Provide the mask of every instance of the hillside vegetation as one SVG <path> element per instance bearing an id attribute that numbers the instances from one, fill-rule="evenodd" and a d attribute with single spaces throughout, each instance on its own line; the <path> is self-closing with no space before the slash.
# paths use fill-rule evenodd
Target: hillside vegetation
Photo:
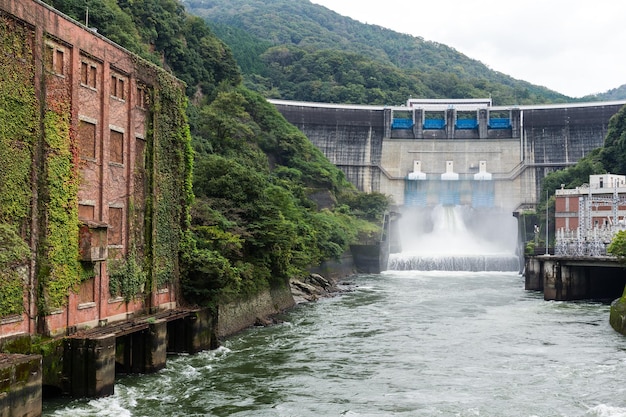
<path id="1" fill-rule="evenodd" d="M 271 286 L 284 285 L 290 277 L 305 273 L 306 268 L 342 254 L 351 242 L 367 240 L 371 236 L 380 236 L 376 224 L 387 206 L 387 198 L 379 194 L 362 194 L 346 181 L 342 172 L 333 165 L 307 139 L 301 132 L 291 125 L 260 95 L 242 86 L 240 73 L 229 48 L 215 36 L 202 19 L 188 14 L 176 0 L 49 0 L 50 5 L 81 22 L 89 7 L 89 25 L 126 48 L 168 69 L 187 83 L 188 117 L 195 153 L 193 190 L 196 198 L 191 210 L 191 235 L 180 257 L 183 270 L 182 286 L 187 300 L 204 305 L 214 304 L 219 300 L 242 297 Z"/>
<path id="2" fill-rule="evenodd" d="M 378 26 L 361 23 L 305 0 L 183 0 L 190 12 L 206 19 L 218 34 L 231 48 L 241 67 L 247 86 L 271 98 L 367 104 L 403 104 L 407 98 L 477 98 L 492 97 L 495 105 L 531 104 L 574 101 L 569 97 L 492 70 L 479 61 L 472 59 L 445 45 L 400 33 Z"/>

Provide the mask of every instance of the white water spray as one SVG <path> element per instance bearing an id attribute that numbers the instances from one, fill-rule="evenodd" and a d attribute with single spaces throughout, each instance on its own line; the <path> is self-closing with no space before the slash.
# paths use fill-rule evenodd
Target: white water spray
<path id="1" fill-rule="evenodd" d="M 403 214 L 400 225 L 401 240 L 403 252 L 390 255 L 388 269 L 393 270 L 439 270 L 492 271 L 519 271 L 519 259 L 515 254 L 517 231 L 515 220 L 511 214 L 496 209 L 478 210 L 463 206 L 439 206 L 429 209 L 414 209 Z"/>

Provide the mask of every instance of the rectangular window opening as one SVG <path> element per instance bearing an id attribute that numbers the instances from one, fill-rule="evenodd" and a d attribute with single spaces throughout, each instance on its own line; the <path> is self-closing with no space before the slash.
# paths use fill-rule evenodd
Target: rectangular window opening
<path id="1" fill-rule="evenodd" d="M 123 214 L 123 209 L 116 207 L 109 207 L 109 226 L 107 236 L 108 234 L 108 245 L 122 245 L 122 236 Z"/>
<path id="2" fill-rule="evenodd" d="M 84 158 L 92 159 L 96 159 L 96 125 L 82 120 L 79 122 L 78 137 L 79 155 Z"/>
<path id="3" fill-rule="evenodd" d="M 54 65 L 55 71 L 58 75 L 64 75 L 64 52 L 61 50 L 56 49 L 56 54 L 55 61 Z"/>
<path id="4" fill-rule="evenodd" d="M 85 62 L 81 62 L 81 84 L 86 85 L 88 85 L 89 65 Z"/>
<path id="5" fill-rule="evenodd" d="M 112 130 L 110 132 L 110 162 L 122 164 L 124 163 L 124 133 Z"/>
<path id="6" fill-rule="evenodd" d="M 88 83 L 89 86 L 95 89 L 96 88 L 96 84 L 97 70 L 95 66 L 90 66 L 89 72 Z"/>

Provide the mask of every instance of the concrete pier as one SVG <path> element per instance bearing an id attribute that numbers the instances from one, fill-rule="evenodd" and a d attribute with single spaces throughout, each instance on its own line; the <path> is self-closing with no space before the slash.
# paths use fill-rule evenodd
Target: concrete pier
<path id="1" fill-rule="evenodd" d="M 5 417 L 37 417 L 41 415 L 42 409 L 42 359 L 40 355 L 32 355 L 0 354 L 0 416 Z"/>
<path id="2" fill-rule="evenodd" d="M 61 392 L 74 397 L 88 397 L 97 398 L 113 394 L 116 374 L 140 373 L 144 374 L 156 372 L 166 367 L 167 352 L 182 353 L 194 353 L 204 350 L 217 347 L 214 326 L 213 314 L 207 309 L 168 311 L 93 329 L 65 338 L 62 357 L 63 367 L 62 375 L 56 380 L 56 386 Z"/>
<path id="3" fill-rule="evenodd" d="M 626 275 L 623 266 L 613 257 L 563 257 L 547 255 L 526 257 L 525 264 L 525 290 L 543 290 L 545 300 L 566 301 L 588 299 L 614 300 L 622 295 L 626 281 Z"/>
<path id="4" fill-rule="evenodd" d="M 115 334 L 106 334 L 90 338 L 68 338 L 65 343 L 63 360 L 64 366 L 64 372 L 69 382 L 67 389 L 72 397 L 101 397 L 112 395 L 114 390 L 115 376 Z"/>

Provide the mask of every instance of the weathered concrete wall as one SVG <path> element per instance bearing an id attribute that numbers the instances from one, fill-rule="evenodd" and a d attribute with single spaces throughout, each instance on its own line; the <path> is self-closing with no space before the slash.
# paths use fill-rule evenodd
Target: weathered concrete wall
<path id="1" fill-rule="evenodd" d="M 42 371 L 41 356 L 37 355 L 8 355 L 0 354 L 0 416 L 5 417 L 40 417 L 42 410 Z"/>
<path id="2" fill-rule="evenodd" d="M 321 276 L 336 283 L 340 279 L 354 274 L 357 272 L 352 254 L 348 251 L 343 254 L 339 260 L 329 260 L 324 262 L 320 265 L 309 269 L 309 272 L 321 275 Z"/>
<path id="3" fill-rule="evenodd" d="M 575 258 L 552 256 L 537 256 L 533 257 L 526 257 L 525 267 L 526 285 L 526 290 L 543 290 L 545 300 L 565 301 L 587 299 L 599 299 L 612 300 L 620 296 L 623 292 L 626 280 L 622 267 L 615 258 Z"/>
<path id="4" fill-rule="evenodd" d="M 258 318 L 263 318 L 278 313 L 294 306 L 295 304 L 290 288 L 286 285 L 285 287 L 263 291 L 255 296 L 248 299 L 221 305 L 218 308 L 218 314 L 217 333 L 218 337 L 225 337 L 236 333 L 255 324 Z"/>
<path id="5" fill-rule="evenodd" d="M 380 171 L 374 168 L 380 164 L 380 160 L 384 130 L 384 113 L 382 107 L 348 106 L 337 105 L 312 107 L 305 105 L 277 104 L 277 107 L 287 120 L 299 128 L 325 155 L 331 162 L 341 168 L 345 173 L 348 179 L 360 189 L 367 191 L 378 190 L 378 179 Z"/>
<path id="6" fill-rule="evenodd" d="M 541 187 L 541 181 L 545 175 L 558 169 L 572 165 L 593 150 L 603 146 L 608 128 L 608 121 L 623 106 L 624 102 L 608 102 L 604 103 L 590 103 L 565 106 L 523 107 L 524 148 L 524 162 L 535 171 L 533 186 L 527 188 L 535 190 L 535 199 Z"/>

